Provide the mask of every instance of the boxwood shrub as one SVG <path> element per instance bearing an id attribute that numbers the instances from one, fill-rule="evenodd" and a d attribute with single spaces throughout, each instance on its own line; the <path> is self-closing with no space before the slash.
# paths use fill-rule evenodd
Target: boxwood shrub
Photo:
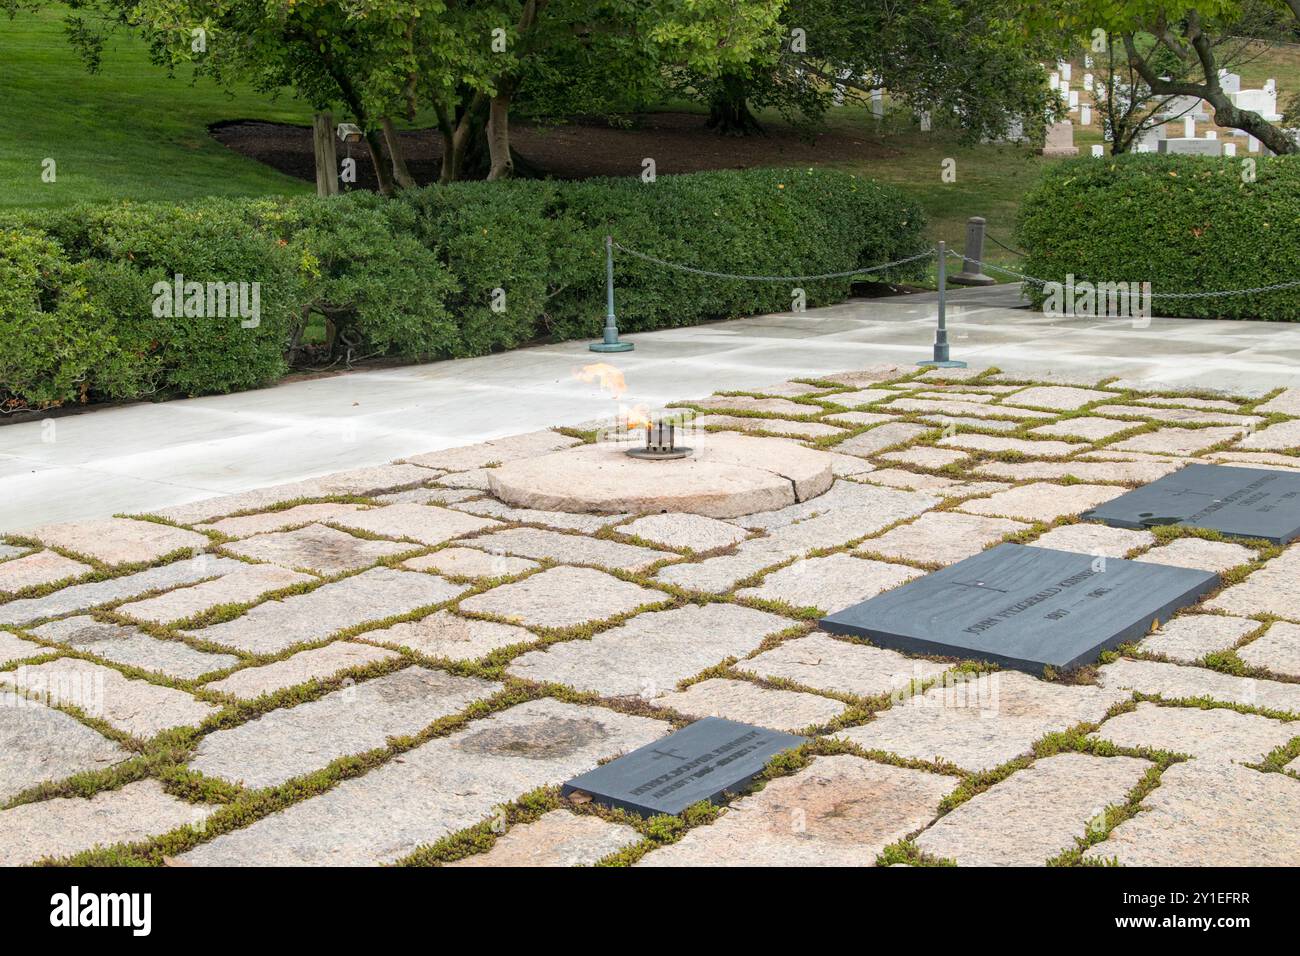
<path id="1" fill-rule="evenodd" d="M 1028 257 L 1022 265 L 1027 275 L 1062 283 L 1070 273 L 1076 280 L 1150 282 L 1152 293 L 1200 292 L 1254 288 L 1300 279 L 1300 157 L 1254 158 L 1255 178 L 1250 182 L 1242 159 L 1143 154 L 1103 159 L 1085 158 L 1053 164 L 1022 205 L 1017 238 Z M 1294 321 L 1300 318 L 1300 286 L 1283 291 L 1226 297 L 1153 299 L 1152 310 L 1156 315 Z M 1029 287 L 1036 306 L 1044 299 L 1040 288 Z"/>
<path id="2" fill-rule="evenodd" d="M 891 187 L 829 170 L 763 170 L 660 177 L 657 182 L 618 180 L 469 183 L 410 190 L 392 201 L 360 192 L 330 199 L 210 199 L 181 204 L 123 203 L 14 214 L 0 223 L 0 331 L 7 343 L 0 361 L 0 402 L 13 409 L 71 402 L 228 392 L 268 384 L 285 373 L 308 325 L 323 316 L 339 360 L 386 354 L 420 360 L 478 355 L 535 341 L 598 336 L 605 312 L 604 237 L 608 232 L 628 248 L 701 269 L 742 274 L 795 275 L 841 271 L 913 255 L 926 247 L 920 208 Z M 841 301 L 849 281 L 751 282 L 697 276 L 616 253 L 616 288 L 621 328 L 632 332 L 790 308 L 795 287 L 804 288 L 809 306 Z M 187 281 L 259 283 L 261 320 L 252 327 L 238 317 L 154 316 L 155 285 L 181 274 Z M 923 275 L 925 262 L 880 274 L 889 280 Z"/>

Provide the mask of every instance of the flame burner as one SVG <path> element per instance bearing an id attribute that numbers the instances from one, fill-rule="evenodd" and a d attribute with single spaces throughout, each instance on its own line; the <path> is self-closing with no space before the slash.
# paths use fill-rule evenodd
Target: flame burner
<path id="1" fill-rule="evenodd" d="M 643 448 L 633 448 L 624 452 L 630 457 L 643 460 L 669 460 L 687 458 L 693 450 L 687 447 L 679 447 L 675 445 L 675 423 L 661 419 L 645 425 L 645 444 Z"/>

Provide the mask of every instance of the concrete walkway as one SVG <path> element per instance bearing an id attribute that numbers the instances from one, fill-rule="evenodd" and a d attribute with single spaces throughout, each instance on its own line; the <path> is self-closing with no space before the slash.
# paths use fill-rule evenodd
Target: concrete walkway
<path id="1" fill-rule="evenodd" d="M 232 395 L 96 410 L 68 417 L 0 426 L 0 531 L 116 513 L 138 513 L 173 504 L 390 461 L 398 457 L 556 425 L 575 424 L 617 413 L 619 401 L 574 374 L 586 364 L 609 359 L 625 374 L 629 391 L 620 401 L 658 406 L 666 402 L 887 362 L 905 363 L 928 357 L 936 317 L 933 294 L 849 302 L 833 307 L 634 335 L 636 352 L 598 357 L 580 341 L 469 359 L 323 378 Z M 954 292 L 948 313 L 954 357 L 1039 379 L 1060 375 L 1114 375 L 1155 388 L 1210 388 L 1253 394 L 1300 382 L 1300 324 L 1153 318 L 1146 329 L 1121 320 L 1057 320 L 1012 307 L 1014 286 Z"/>

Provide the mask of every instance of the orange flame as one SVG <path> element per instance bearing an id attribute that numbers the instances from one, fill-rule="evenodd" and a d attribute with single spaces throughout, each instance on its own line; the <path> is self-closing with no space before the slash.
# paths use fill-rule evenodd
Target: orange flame
<path id="1" fill-rule="evenodd" d="M 652 422 L 648 408 L 641 403 L 630 408 L 626 406 L 620 406 L 620 416 L 626 420 L 626 426 L 628 431 L 649 426 Z"/>
<path id="2" fill-rule="evenodd" d="M 586 383 L 599 382 L 600 387 L 612 393 L 613 399 L 618 399 L 627 391 L 627 387 L 624 375 L 621 370 L 607 363 L 596 363 L 585 366 L 574 373 L 575 377 Z"/>

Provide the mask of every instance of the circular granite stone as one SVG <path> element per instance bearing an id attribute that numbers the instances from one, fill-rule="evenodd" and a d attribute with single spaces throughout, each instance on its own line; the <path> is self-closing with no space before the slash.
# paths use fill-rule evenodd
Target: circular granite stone
<path id="1" fill-rule="evenodd" d="M 788 441 L 708 432 L 689 438 L 694 451 L 690 458 L 665 461 L 637 460 L 624 454 L 630 443 L 606 442 L 584 445 L 534 458 L 512 461 L 487 471 L 490 492 L 500 500 L 515 507 L 581 513 L 608 513 L 684 512 L 722 519 L 777 509 L 823 494 L 833 482 L 832 456 Z"/>

